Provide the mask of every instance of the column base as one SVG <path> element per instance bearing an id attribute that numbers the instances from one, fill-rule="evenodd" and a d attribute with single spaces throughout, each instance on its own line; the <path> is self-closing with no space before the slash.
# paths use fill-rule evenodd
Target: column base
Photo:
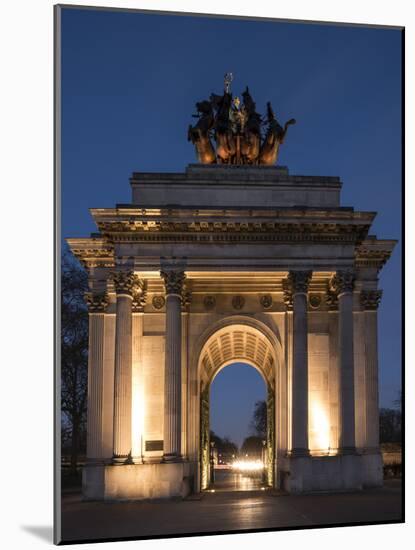
<path id="1" fill-rule="evenodd" d="M 363 449 L 361 458 L 362 464 L 362 480 L 364 488 L 383 487 L 383 459 L 380 450 L 375 448 L 376 449 Z"/>
<path id="2" fill-rule="evenodd" d="M 357 447 L 351 446 L 349 447 L 340 447 L 338 450 L 338 454 L 345 455 L 354 455 L 358 454 L 356 448 Z"/>
<path id="3" fill-rule="evenodd" d="M 184 461 L 182 460 L 184 460 L 182 455 L 172 454 L 167 454 L 162 456 L 162 463 L 179 463 Z"/>
<path id="4" fill-rule="evenodd" d="M 311 457 L 309 449 L 303 448 L 296 448 L 298 449 L 293 449 L 289 452 L 289 456 L 292 457 Z"/>
<path id="5" fill-rule="evenodd" d="M 184 498 L 191 492 L 193 483 L 191 477 L 190 467 L 189 463 L 184 462 L 180 463 L 139 464 L 109 465 L 83 468 L 83 499 L 88 500 L 105 500 L 109 501 Z"/>
<path id="6" fill-rule="evenodd" d="M 129 463 L 131 463 L 131 458 L 128 454 L 127 456 L 113 456 L 112 459 L 112 464 L 115 465 L 125 465 Z"/>

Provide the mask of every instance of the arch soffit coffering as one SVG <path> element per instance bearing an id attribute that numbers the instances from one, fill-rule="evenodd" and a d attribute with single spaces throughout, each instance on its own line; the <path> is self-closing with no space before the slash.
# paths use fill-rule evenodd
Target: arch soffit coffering
<path id="1" fill-rule="evenodd" d="M 200 337 L 196 352 L 198 359 L 198 371 L 200 379 L 209 384 L 222 368 L 237 361 L 248 363 L 259 371 L 265 381 L 274 387 L 277 368 L 281 357 L 281 345 L 277 336 L 267 325 L 257 319 L 243 316 L 231 316 L 217 322 L 206 330 Z"/>

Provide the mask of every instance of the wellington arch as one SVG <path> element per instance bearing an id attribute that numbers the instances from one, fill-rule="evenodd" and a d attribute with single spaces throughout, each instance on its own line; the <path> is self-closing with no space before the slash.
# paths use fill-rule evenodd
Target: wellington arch
<path id="1" fill-rule="evenodd" d="M 382 292 L 378 287 L 378 274 L 392 252 L 395 241 L 376 238 L 370 231 L 376 212 L 362 212 L 340 204 L 341 180 L 337 177 L 291 175 L 286 167 L 275 166 L 277 151 L 269 150 L 255 160 L 243 153 L 238 103 L 233 112 L 232 126 L 237 146 L 234 158 L 225 159 L 211 149 L 203 151 L 200 144 L 210 144 L 203 116 L 189 132 L 201 162 L 188 165 L 183 173 L 134 173 L 130 179 L 131 203 L 90 210 L 98 231 L 89 237 L 68 239 L 70 249 L 88 270 L 89 344 L 87 432 L 87 464 L 83 472 L 83 492 L 85 499 L 141 499 L 183 497 L 207 488 L 208 396 L 210 383 L 220 370 L 235 361 L 244 361 L 258 370 L 264 379 L 268 394 L 267 484 L 291 493 L 355 490 L 382 485 L 382 460 L 379 447 L 377 329 L 377 309 Z M 280 145 L 291 121 L 280 127 L 269 107 L 269 133 L 275 132 Z M 254 105 L 249 96 L 243 96 L 247 106 Z"/>

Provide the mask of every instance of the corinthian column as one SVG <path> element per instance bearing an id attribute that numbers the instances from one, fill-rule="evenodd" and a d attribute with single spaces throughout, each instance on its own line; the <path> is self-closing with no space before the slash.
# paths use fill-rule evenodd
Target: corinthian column
<path id="1" fill-rule="evenodd" d="M 366 439 L 365 446 L 366 450 L 379 451 L 379 414 L 378 391 L 378 373 L 377 326 L 377 310 L 382 294 L 382 290 L 362 290 L 361 295 L 361 304 L 365 310 L 364 316 L 365 320 L 365 392 L 366 414 Z"/>
<path id="2" fill-rule="evenodd" d="M 132 271 L 126 272 L 116 272 L 113 277 L 116 294 L 116 312 L 115 359 L 114 404 L 113 463 L 118 464 L 123 464 L 129 461 L 131 450 L 131 427 L 132 405 L 132 310 L 133 290 L 137 279 Z"/>
<path id="3" fill-rule="evenodd" d="M 338 334 L 339 354 L 339 389 L 340 407 L 339 422 L 340 426 L 339 449 L 344 455 L 356 452 L 355 433 L 355 406 L 354 383 L 354 357 L 353 316 L 353 298 L 354 276 L 352 269 L 343 271 L 338 271 L 332 279 L 331 284 L 332 288 L 338 296 L 339 322 Z"/>
<path id="4" fill-rule="evenodd" d="M 182 270 L 168 269 L 160 271 L 165 284 L 166 296 L 166 337 L 165 360 L 164 413 L 164 461 L 171 461 L 179 460 L 181 456 L 181 374 L 182 365 L 181 361 L 182 331 L 181 314 L 181 300 L 185 275 Z"/>
<path id="5" fill-rule="evenodd" d="M 105 310 L 108 304 L 108 297 L 106 293 L 97 294 L 89 292 L 85 294 L 85 300 L 88 306 L 89 314 L 89 340 L 88 363 L 88 390 L 87 413 L 87 462 L 92 463 L 101 461 L 103 456 L 102 441 L 103 436 L 102 427 L 103 401 L 102 403 L 103 391 L 104 345 L 104 322 Z"/>
<path id="6" fill-rule="evenodd" d="M 292 373 L 292 445 L 291 454 L 294 456 L 309 456 L 308 431 L 308 333 L 307 310 L 307 295 L 309 283 L 312 275 L 312 271 L 291 271 L 288 276 L 287 287 L 291 293 L 292 297 L 293 319 L 293 350 Z"/>
<path id="7" fill-rule="evenodd" d="M 139 281 L 134 290 L 132 304 L 132 403 L 132 462 L 135 464 L 143 464 L 143 458 L 144 417 L 145 414 L 144 403 L 144 380 L 142 360 L 143 325 L 144 307 L 146 302 L 147 292 L 147 285 L 145 281 Z"/>

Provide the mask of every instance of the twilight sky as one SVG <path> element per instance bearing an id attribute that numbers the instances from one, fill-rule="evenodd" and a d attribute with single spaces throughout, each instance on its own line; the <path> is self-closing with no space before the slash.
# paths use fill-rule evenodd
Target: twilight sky
<path id="1" fill-rule="evenodd" d="M 279 164 L 288 166 L 291 174 L 340 176 L 343 182 L 342 205 L 378 213 L 371 232 L 381 238 L 401 239 L 401 36 L 400 30 L 244 20 L 63 8 L 62 13 L 62 237 L 87 236 L 96 229 L 88 212 L 89 207 L 109 207 L 130 201 L 129 177 L 133 171 L 183 171 L 188 163 L 195 162 L 193 146 L 187 141 L 187 130 L 196 101 L 208 98 L 211 92 L 222 93 L 224 72 L 234 73 L 233 94 L 241 94 L 247 84 L 260 112 L 265 113 L 266 102 L 270 99 L 280 123 L 295 117 L 298 124 L 291 128 L 279 155 Z M 381 273 L 379 286 L 385 293 L 379 309 L 380 403 L 392 407 L 401 385 L 401 243 L 398 244 L 389 262 Z M 212 424 L 219 435 L 229 435 L 240 441 L 247 432 L 254 401 L 265 396 L 264 384 L 255 370 L 245 366 L 223 369 L 214 382 L 212 392 Z M 242 396 L 252 384 L 251 405 L 244 399 L 234 399 L 237 390 Z M 241 373 L 239 389 L 234 386 L 233 368 Z M 225 417 L 229 420 L 224 430 L 214 423 Z"/>

